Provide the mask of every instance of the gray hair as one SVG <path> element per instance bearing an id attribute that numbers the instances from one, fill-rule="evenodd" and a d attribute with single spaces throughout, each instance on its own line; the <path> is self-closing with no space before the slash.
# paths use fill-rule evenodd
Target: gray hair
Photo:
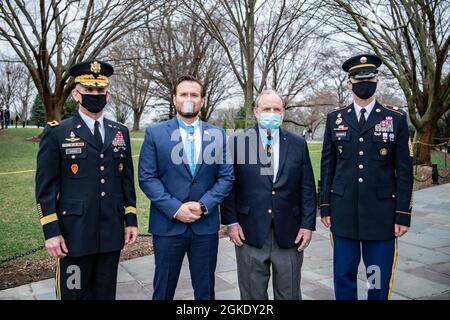
<path id="1" fill-rule="evenodd" d="M 264 89 L 258 94 L 255 100 L 255 107 L 258 108 L 260 100 L 263 95 L 275 95 L 279 97 L 282 102 L 282 106 L 284 107 L 284 100 L 282 96 L 275 90 L 271 89 Z"/>

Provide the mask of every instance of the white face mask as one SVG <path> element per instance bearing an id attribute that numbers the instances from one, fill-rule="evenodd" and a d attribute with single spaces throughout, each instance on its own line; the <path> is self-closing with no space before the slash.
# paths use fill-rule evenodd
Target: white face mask
<path id="1" fill-rule="evenodd" d="M 194 111 L 194 104 L 190 99 L 188 100 L 183 102 L 182 106 L 181 107 L 181 113 L 188 114 L 193 113 Z"/>

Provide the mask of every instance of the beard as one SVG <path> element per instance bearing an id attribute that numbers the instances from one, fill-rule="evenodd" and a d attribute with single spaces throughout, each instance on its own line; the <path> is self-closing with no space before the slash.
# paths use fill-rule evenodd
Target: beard
<path id="1" fill-rule="evenodd" d="M 182 116 L 186 118 L 193 118 L 197 117 L 198 113 L 199 115 L 199 111 L 197 112 L 185 112 L 179 111 L 178 113 Z"/>

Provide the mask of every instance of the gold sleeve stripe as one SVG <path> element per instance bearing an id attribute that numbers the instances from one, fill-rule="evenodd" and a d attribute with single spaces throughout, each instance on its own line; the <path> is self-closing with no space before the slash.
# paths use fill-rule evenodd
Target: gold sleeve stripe
<path id="1" fill-rule="evenodd" d="M 42 225 L 43 226 L 47 224 L 58 220 L 58 218 L 56 214 L 57 213 L 53 213 L 53 214 L 48 215 L 40 219 L 40 221 Z"/>
<path id="2" fill-rule="evenodd" d="M 411 212 L 397 211 L 395 212 L 397 213 L 406 214 L 407 215 L 411 215 L 412 213 Z"/>
<path id="3" fill-rule="evenodd" d="M 40 203 L 37 204 L 37 209 L 39 214 L 39 218 L 41 219 L 43 218 L 43 214 L 42 209 Z"/>
<path id="4" fill-rule="evenodd" d="M 133 213 L 136 214 L 136 212 L 137 212 L 135 207 L 129 206 L 130 207 L 126 207 L 125 210 L 125 214 Z"/>

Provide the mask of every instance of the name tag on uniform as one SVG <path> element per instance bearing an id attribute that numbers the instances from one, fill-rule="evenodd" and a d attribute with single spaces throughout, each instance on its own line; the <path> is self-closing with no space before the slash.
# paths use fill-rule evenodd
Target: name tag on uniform
<path id="1" fill-rule="evenodd" d="M 83 153 L 82 152 L 82 149 L 80 148 L 69 148 L 71 149 L 66 149 L 65 152 L 66 155 L 79 154 Z"/>
<path id="2" fill-rule="evenodd" d="M 335 136 L 338 137 L 346 137 L 347 135 L 347 131 L 337 131 L 336 133 L 335 131 Z"/>

